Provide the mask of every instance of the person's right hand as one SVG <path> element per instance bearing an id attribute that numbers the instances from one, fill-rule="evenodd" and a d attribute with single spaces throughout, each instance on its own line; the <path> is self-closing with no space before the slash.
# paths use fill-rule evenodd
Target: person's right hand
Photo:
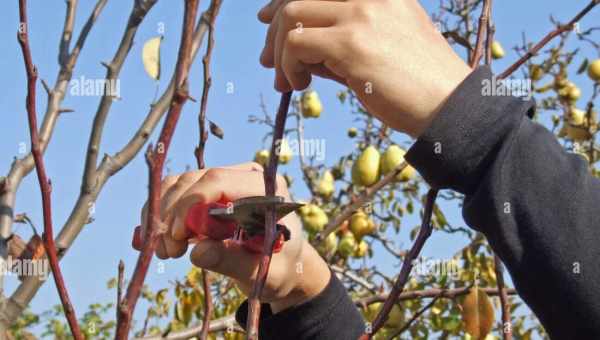
<path id="1" fill-rule="evenodd" d="M 417 137 L 428 127 L 439 109 L 454 90 L 471 71 L 465 63 L 452 49 L 432 22 L 417 0 L 274 0 L 259 12 L 259 20 L 270 25 L 261 58 L 261 64 L 276 69 L 275 88 L 282 92 L 305 89 L 310 84 L 312 75 L 333 79 L 349 86 L 369 111 L 391 127 Z"/>
<path id="2" fill-rule="evenodd" d="M 186 229 L 184 222 L 190 207 L 199 202 L 209 204 L 224 199 L 231 201 L 246 197 L 265 195 L 265 190 L 262 166 L 256 163 L 249 163 L 239 165 L 188 172 L 180 175 L 166 177 L 162 184 L 160 218 L 168 227 L 166 233 L 161 235 L 156 253 L 159 258 L 178 258 L 186 253 L 191 235 Z M 291 232 L 290 240 L 285 242 L 281 251 L 273 255 L 268 277 L 262 296 L 262 302 L 270 303 L 274 313 L 310 299 L 322 291 L 329 281 L 330 272 L 325 262 L 304 238 L 300 221 L 294 212 L 282 218 L 282 222 Z M 206 239 L 195 240 L 196 245 L 191 253 L 191 262 L 197 266 L 234 278 L 243 292 L 249 294 L 257 275 L 261 254 L 248 252 L 239 242 L 230 239 L 222 241 Z M 278 175 L 276 194 L 290 200 L 285 179 Z M 147 204 L 142 211 L 142 226 L 147 226 Z"/>

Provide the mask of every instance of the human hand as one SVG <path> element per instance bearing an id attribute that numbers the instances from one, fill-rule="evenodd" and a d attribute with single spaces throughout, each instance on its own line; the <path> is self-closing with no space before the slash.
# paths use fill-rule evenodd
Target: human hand
<path id="1" fill-rule="evenodd" d="M 264 195 L 263 167 L 255 163 L 249 163 L 223 168 L 217 168 L 188 172 L 178 176 L 168 176 L 162 183 L 160 219 L 168 226 L 168 230 L 160 238 L 156 253 L 159 258 L 178 258 L 186 253 L 191 235 L 186 229 L 184 222 L 189 208 L 199 202 L 208 204 L 224 199 L 231 201 L 241 198 Z M 284 245 L 280 252 L 273 255 L 269 273 L 262 297 L 262 302 L 270 303 L 274 313 L 310 299 L 322 291 L 329 281 L 330 272 L 325 262 L 303 237 L 301 224 L 296 214 L 292 213 L 280 220 L 291 231 L 291 238 Z M 191 260 L 194 265 L 228 276 L 236 280 L 242 291 L 248 295 L 256 278 L 261 255 L 249 252 L 239 243 L 233 240 L 216 241 L 208 239 L 194 240 L 196 244 L 191 253 Z M 290 198 L 285 180 L 278 175 L 276 195 L 284 197 L 288 202 Z M 145 206 L 142 212 L 142 226 L 146 225 L 147 208 Z"/>
<path id="2" fill-rule="evenodd" d="M 260 62 L 266 67 L 276 68 L 275 87 L 278 91 L 302 90 L 309 86 L 313 74 L 334 80 L 351 87 L 367 110 L 393 128 L 417 138 L 429 126 L 442 105 L 454 90 L 471 71 L 464 61 L 455 53 L 432 22 L 417 0 L 337 0 L 273 0 L 259 12 L 259 20 L 270 25 Z"/>

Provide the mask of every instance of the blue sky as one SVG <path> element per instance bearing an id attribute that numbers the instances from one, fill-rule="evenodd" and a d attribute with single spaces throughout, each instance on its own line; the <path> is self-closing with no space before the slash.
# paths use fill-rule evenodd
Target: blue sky
<path id="1" fill-rule="evenodd" d="M 249 161 L 260 146 L 266 128 L 246 123 L 249 114 L 260 114 L 259 95 L 263 94 L 268 108 L 275 109 L 279 95 L 272 90 L 273 73 L 257 63 L 267 29 L 255 19 L 263 1 L 225 1 L 217 23 L 216 44 L 212 65 L 213 83 L 207 116 L 225 129 L 225 140 L 210 139 L 206 155 L 207 166 L 216 166 Z M 73 300 L 80 313 L 89 303 L 114 300 L 114 293 L 106 290 L 106 281 L 115 275 L 119 259 L 125 259 L 127 276 L 131 274 L 138 254 L 130 248 L 132 228 L 139 223 L 139 210 L 145 200 L 147 171 L 143 157 L 139 155 L 130 165 L 109 181 L 97 202 L 94 223 L 86 226 L 61 265 Z M 157 35 L 158 26 L 163 23 L 166 30 L 162 49 L 164 78 L 160 85 L 163 90 L 173 69 L 181 26 L 182 2 L 162 0 L 151 11 L 138 33 L 135 44 L 121 74 L 121 101 L 115 102 L 106 126 L 101 153 L 114 153 L 128 140 L 147 112 L 156 87 L 144 72 L 140 57 L 143 41 Z M 88 134 L 99 99 L 93 96 L 67 96 L 63 105 L 76 111 L 61 116 L 45 158 L 49 175 L 53 182 L 54 220 L 57 229 L 64 223 L 78 195 Z M 0 11 L 0 40 L 4 48 L 0 58 L 1 77 L 0 106 L 3 119 L 0 125 L 0 175 L 6 174 L 14 157 L 19 155 L 20 143 L 30 144 L 24 106 L 26 82 L 20 51 L 15 36 L 18 20 L 17 1 L 3 2 Z M 496 63 L 494 69 L 501 72 L 516 55 L 509 47 L 520 41 L 523 29 L 530 39 L 537 40 L 551 28 L 548 18 L 551 14 L 565 22 L 589 1 L 530 0 L 526 1 L 502 0 L 493 7 L 498 39 L 504 43 L 509 57 Z M 110 0 L 92 31 L 75 70 L 74 78 L 84 77 L 90 79 L 104 78 L 104 69 L 99 62 L 111 59 L 122 33 L 133 1 Z M 57 49 L 64 18 L 64 1 L 47 1 L 30 1 L 30 35 L 33 57 L 41 78 L 52 84 L 58 71 Z M 320 93 L 325 109 L 322 119 L 307 122 L 307 138 L 327 138 L 326 164 L 332 164 L 340 154 L 350 152 L 355 145 L 346 137 L 346 129 L 352 125 L 352 118 L 339 103 L 335 95 L 342 87 L 329 81 L 317 80 L 312 85 Z M 192 151 L 197 136 L 196 117 L 199 104 L 187 103 L 171 148 L 169 166 L 173 172 L 182 172 L 186 165 L 195 165 Z M 26 212 L 41 227 L 41 209 L 39 191 L 35 174 L 25 179 L 19 191 L 16 212 Z M 159 288 L 169 285 L 168 281 L 183 275 L 190 264 L 185 257 L 179 260 L 164 262 L 165 273 L 157 273 L 157 261 L 153 261 L 147 281 L 152 287 Z M 425 254 L 439 256 L 450 255 L 464 243 L 443 235 L 435 235 L 425 250 Z M 32 304 L 33 310 L 39 312 L 59 302 L 53 283 L 44 286 Z M 201 95 L 202 64 L 196 61 L 191 74 L 191 91 L 197 99 Z M 93 7 L 94 1 L 80 1 L 76 27 L 78 32 Z M 446 211 L 453 224 L 464 225 L 459 209 L 454 208 Z M 46 103 L 45 93 L 38 83 L 38 116 L 44 111 Z M 584 27 L 598 21 L 600 14 L 597 9 L 581 23 Z M 285 168 L 298 178 L 297 162 Z M 16 284 L 16 279 L 9 277 L 6 288 L 9 293 Z M 439 1 L 422 1 L 430 12 Z M 24 226 L 16 226 L 17 233 L 29 236 L 29 231 Z M 235 88 L 234 93 L 227 93 L 226 88 L 231 81 Z M 296 186 L 296 195 L 305 195 L 306 191 Z M 581 86 L 585 96 L 589 94 L 590 86 Z M 408 141 L 406 137 L 397 135 L 397 141 Z M 405 225 L 412 226 L 418 222 L 410 219 Z M 588 50 L 588 57 L 598 58 Z M 390 270 L 395 264 L 385 263 Z"/>

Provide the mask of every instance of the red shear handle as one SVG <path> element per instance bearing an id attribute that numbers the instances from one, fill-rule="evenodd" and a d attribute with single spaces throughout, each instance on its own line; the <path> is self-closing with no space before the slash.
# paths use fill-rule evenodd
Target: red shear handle
<path id="1" fill-rule="evenodd" d="M 184 222 L 186 229 L 190 231 L 195 236 L 204 236 L 214 240 L 225 240 L 233 237 L 236 229 L 236 225 L 234 221 L 228 221 L 216 218 L 209 214 L 209 210 L 216 208 L 227 208 L 229 204 L 221 202 L 207 204 L 201 203 L 194 204 L 189 210 Z"/>
<path id="2" fill-rule="evenodd" d="M 217 202 L 208 204 L 202 203 L 195 204 L 189 209 L 184 222 L 186 229 L 189 230 L 193 237 L 207 237 L 214 240 L 223 240 L 233 238 L 236 230 L 236 222 L 224 220 L 210 216 L 209 211 L 215 208 L 227 208 L 229 204 L 225 202 Z M 261 253 L 263 248 L 264 236 L 259 235 L 249 238 L 242 235 L 242 245 L 247 251 L 255 253 Z M 142 230 L 141 225 L 135 228 L 132 244 L 133 248 L 140 251 L 143 245 Z M 274 253 L 281 251 L 285 240 L 281 233 L 275 242 L 273 250 Z"/>

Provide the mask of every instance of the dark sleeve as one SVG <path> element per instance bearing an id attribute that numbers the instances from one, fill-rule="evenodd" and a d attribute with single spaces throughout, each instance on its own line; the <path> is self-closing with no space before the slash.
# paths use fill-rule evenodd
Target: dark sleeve
<path id="1" fill-rule="evenodd" d="M 486 235 L 492 247 L 507 266 L 519 294 L 538 317 L 552 339 L 600 339 L 600 181 L 591 175 L 583 158 L 567 152 L 561 147 L 552 133 L 530 119 L 534 106 L 533 101 L 507 96 L 483 95 L 483 86 L 492 76 L 488 67 L 482 67 L 473 72 L 454 93 L 434 121 L 432 125 L 408 152 L 406 158 L 432 186 L 452 189 L 465 194 L 463 217 L 468 225 Z"/>
<path id="2" fill-rule="evenodd" d="M 318 296 L 303 304 L 289 308 L 276 314 L 272 314 L 269 304 L 263 304 L 261 309 L 259 339 L 264 340 L 278 339 L 295 340 L 328 340 L 332 339 L 349 340 L 357 339 L 365 329 L 365 323 L 357 309 L 348 295 L 346 289 L 332 272 L 330 281 L 327 286 Z M 248 310 L 248 304 L 245 300 L 236 312 L 236 319 L 241 326 L 245 328 Z"/>

